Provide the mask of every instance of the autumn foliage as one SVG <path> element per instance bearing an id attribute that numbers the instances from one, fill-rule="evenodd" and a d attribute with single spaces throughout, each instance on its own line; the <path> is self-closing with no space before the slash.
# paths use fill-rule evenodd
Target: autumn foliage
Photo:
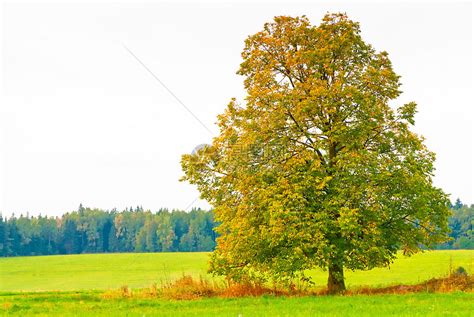
<path id="1" fill-rule="evenodd" d="M 236 282 L 249 281 L 259 282 L 272 281 L 289 289 L 297 281 L 308 282 L 305 270 L 321 267 L 328 270 L 328 289 L 331 294 L 345 290 L 344 269 L 368 269 L 387 265 L 394 260 L 399 249 L 410 255 L 421 248 L 444 240 L 447 232 L 448 198 L 432 181 L 435 155 L 423 144 L 423 138 L 411 131 L 416 111 L 414 102 L 395 107 L 390 104 L 401 94 L 399 79 L 386 52 L 378 52 L 362 39 L 359 25 L 344 14 L 327 14 L 319 26 L 312 26 L 308 18 L 280 16 L 265 24 L 262 31 L 248 37 L 242 54 L 243 60 L 237 73 L 243 76 L 247 95 L 243 104 L 233 99 L 218 120 L 220 134 L 196 153 L 182 156 L 183 179 L 197 185 L 202 197 L 213 206 L 220 236 L 211 263 L 210 271 Z"/>

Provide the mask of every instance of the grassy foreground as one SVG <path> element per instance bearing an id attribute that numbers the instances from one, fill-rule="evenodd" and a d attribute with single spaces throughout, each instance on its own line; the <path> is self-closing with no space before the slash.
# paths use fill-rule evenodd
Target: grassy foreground
<path id="1" fill-rule="evenodd" d="M 473 316 L 474 293 L 431 294 L 425 293 L 405 295 L 349 296 L 331 297 L 327 296 L 313 297 L 278 297 L 266 296 L 254 298 L 247 298 L 229 299 L 217 298 L 187 301 L 171 301 L 155 299 L 104 299 L 96 292 L 51 293 L 5 294 L 0 296 L 0 315 L 5 316 L 243 316 L 357 316 L 383 316 L 387 315 L 400 316 Z"/>
<path id="2" fill-rule="evenodd" d="M 206 272 L 208 253 L 129 253 L 127 254 L 93 254 L 4 258 L 0 258 L 0 292 L 11 291 L 69 291 L 118 288 L 124 285 L 134 288 L 147 287 L 154 283 L 169 282 L 185 274 L 196 276 L 205 276 L 210 279 Z M 474 274 L 474 250 L 457 250 L 455 251 L 431 251 L 408 257 L 401 256 L 388 268 L 375 269 L 367 271 L 346 272 L 346 283 L 347 287 L 368 286 L 375 287 L 399 284 L 415 284 L 436 277 L 446 276 L 451 268 L 463 266 L 470 274 Z M 326 285 L 327 273 L 320 270 L 315 270 L 309 273 L 318 286 Z"/>
<path id="3" fill-rule="evenodd" d="M 242 316 L 387 316 L 474 316 L 474 292 L 436 293 L 421 293 L 401 295 L 377 295 L 286 297 L 269 296 L 236 298 L 203 298 L 195 300 L 170 300 L 160 297 L 122 297 L 104 296 L 109 292 L 116 292 L 119 287 L 127 285 L 131 288 L 149 287 L 153 283 L 170 282 L 186 274 L 196 276 L 206 276 L 208 253 L 144 253 L 140 254 L 100 254 L 5 258 L 0 258 L 0 316 Z M 402 256 L 389 268 L 360 272 L 346 272 L 347 284 L 351 289 L 363 286 L 377 287 L 398 284 L 414 284 L 435 277 L 446 276 L 450 270 L 462 265 L 470 274 L 474 273 L 474 250 L 466 251 L 439 251 L 427 252 L 407 258 Z M 319 270 L 310 272 L 318 286 L 323 286 L 326 280 L 326 273 Z"/>

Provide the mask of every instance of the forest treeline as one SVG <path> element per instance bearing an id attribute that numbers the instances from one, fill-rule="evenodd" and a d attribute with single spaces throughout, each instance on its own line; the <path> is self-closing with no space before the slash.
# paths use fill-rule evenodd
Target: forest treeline
<path id="1" fill-rule="evenodd" d="M 81 205 L 77 210 L 58 217 L 39 216 L 35 217 L 21 215 L 17 217 L 13 215 L 7 219 L 0 216 L 0 256 L 16 256 L 89 253 L 124 252 L 171 252 L 210 251 L 214 249 L 215 245 L 216 234 L 213 230 L 215 224 L 212 212 L 199 209 L 194 209 L 189 212 L 174 210 L 161 209 L 157 212 L 152 212 L 141 207 L 129 208 L 122 211 L 113 210 L 107 211 L 99 209 L 85 208 Z M 451 241 L 436 247 L 440 249 L 474 249 L 474 205 L 468 206 L 457 200 L 455 204 L 451 206 L 452 212 L 449 222 Z"/>
<path id="2" fill-rule="evenodd" d="M 438 246 L 437 249 L 474 249 L 474 204 L 471 204 L 469 207 L 461 202 L 460 199 L 457 199 L 454 205 L 451 206 L 452 214 L 448 220 L 448 224 L 451 231 L 449 235 L 451 238 L 451 240 L 443 244 Z"/>
<path id="3" fill-rule="evenodd" d="M 78 210 L 65 214 L 60 217 L 49 217 L 43 216 L 31 217 L 22 215 L 18 217 L 14 216 L 5 219 L 0 216 L 0 256 L 11 256 L 93 253 L 120 252 L 162 252 L 185 251 L 210 251 L 214 249 L 216 235 L 214 229 L 213 213 L 199 209 L 194 209 L 189 212 L 176 210 L 170 211 L 162 209 L 154 213 L 141 207 L 129 208 L 119 212 L 115 210 L 107 211 L 99 209 L 85 208 L 81 205 Z"/>

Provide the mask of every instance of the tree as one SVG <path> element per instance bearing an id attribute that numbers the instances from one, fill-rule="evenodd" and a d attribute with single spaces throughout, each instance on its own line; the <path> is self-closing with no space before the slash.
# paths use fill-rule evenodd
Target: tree
<path id="1" fill-rule="evenodd" d="M 7 227 L 7 223 L 6 221 L 4 222 L 2 214 L 0 212 L 0 256 L 5 256 L 7 255 L 6 246 L 8 229 Z"/>
<path id="2" fill-rule="evenodd" d="M 474 206 L 469 207 L 461 204 L 461 207 L 453 207 L 452 214 L 448 221 L 449 227 L 451 231 L 449 235 L 451 239 L 446 245 L 442 245 L 441 248 L 468 249 L 474 249 L 474 232 L 473 228 L 474 224 Z"/>
<path id="3" fill-rule="evenodd" d="M 361 38 L 359 24 L 348 19 L 345 14 L 327 14 L 319 26 L 312 26 L 306 17 L 275 17 L 273 22 L 265 24 L 263 30 L 247 38 L 238 74 L 245 76 L 246 100 L 242 106 L 233 98 L 224 113 L 218 117 L 220 133 L 209 146 L 203 147 L 194 154 L 187 154 L 182 157 L 183 179 L 197 185 L 202 197 L 213 205 L 219 236 L 210 269 L 214 274 L 224 275 L 233 280 L 253 279 L 272 280 L 290 283 L 297 278 L 305 280 L 304 270 L 320 267 L 328 269 L 328 289 L 331 294 L 345 290 L 344 269 L 369 269 L 390 264 L 401 247 L 408 255 L 444 239 L 447 231 L 448 197 L 432 184 L 434 154 L 426 148 L 421 137 L 410 131 L 416 111 L 416 104 L 412 102 L 393 109 L 388 103 L 400 95 L 400 84 L 386 52 L 377 52 Z"/>
<path id="4" fill-rule="evenodd" d="M 453 207 L 453 209 L 458 210 L 462 208 L 463 206 L 463 204 L 461 200 L 459 199 L 461 198 L 457 198 Z"/>
<path id="5" fill-rule="evenodd" d="M 176 237 L 174 229 L 172 225 L 171 218 L 170 214 L 166 210 L 157 214 L 157 227 L 156 231 L 158 242 L 159 247 L 159 251 L 168 252 L 173 250 L 174 242 L 175 244 Z"/>
<path id="6" fill-rule="evenodd" d="M 62 239 L 60 243 L 61 245 L 61 249 L 60 253 L 65 254 L 81 253 L 82 249 L 81 242 L 77 228 L 76 223 L 69 215 L 66 215 L 62 224 L 62 231 L 61 235 Z"/>
<path id="7" fill-rule="evenodd" d="M 117 231 L 114 224 L 111 224 L 111 227 L 109 231 L 108 244 L 108 251 L 111 252 L 116 252 L 121 251 L 119 241 L 117 235 Z"/>
<path id="8" fill-rule="evenodd" d="M 146 240 L 146 230 L 144 226 L 138 233 L 136 236 L 135 243 L 135 252 L 145 252 L 147 247 Z"/>
<path id="9" fill-rule="evenodd" d="M 150 213 L 146 220 L 143 228 L 145 228 L 146 232 L 146 250 L 149 252 L 154 252 L 158 251 L 158 243 L 157 228 L 157 224 L 155 220 Z"/>

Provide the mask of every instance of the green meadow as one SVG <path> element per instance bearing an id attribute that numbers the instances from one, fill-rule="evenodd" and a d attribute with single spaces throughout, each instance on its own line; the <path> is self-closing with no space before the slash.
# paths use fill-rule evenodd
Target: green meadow
<path id="1" fill-rule="evenodd" d="M 208 257 L 208 253 L 117 253 L 115 254 L 91 254 L 21 257 L 4 258 L 0 259 L 0 271 L 2 272 L 0 282 L 0 291 L 63 291 L 117 288 L 126 285 L 132 288 L 147 287 L 154 283 L 170 281 L 184 274 L 196 276 L 205 275 Z"/>
<path id="2" fill-rule="evenodd" d="M 176 301 L 157 299 L 102 299 L 96 292 L 81 292 L 77 293 L 66 293 L 59 295 L 55 293 L 44 293 L 16 295 L 0 295 L 0 315 L 9 316 L 156 316 L 232 316 L 236 317 L 259 316 L 388 316 L 473 316 L 474 293 L 429 294 L 425 293 L 404 295 L 350 296 L 289 297 L 276 297 L 270 296 L 239 298 L 234 299 L 216 298 L 186 301 Z"/>
<path id="3" fill-rule="evenodd" d="M 185 274 L 197 277 L 202 276 L 210 279 L 214 278 L 206 273 L 207 269 L 208 253 L 122 253 L 120 254 L 91 254 L 24 257 L 0 258 L 0 291 L 36 291 L 64 291 L 87 290 L 102 290 L 121 287 L 125 285 L 131 288 L 147 287 L 155 283 L 169 282 Z M 474 250 L 450 250 L 448 251 L 429 251 L 408 257 L 402 255 L 388 268 L 379 268 L 368 271 L 346 271 L 346 282 L 348 287 L 367 286 L 384 286 L 396 284 L 414 284 L 436 277 L 446 276 L 450 270 L 462 265 L 470 273 L 474 273 Z M 327 277 L 327 273 L 319 269 L 309 272 L 317 286 L 325 286 Z"/>
<path id="4" fill-rule="evenodd" d="M 183 301 L 154 298 L 106 298 L 102 295 L 105 290 L 116 289 L 126 285 L 133 289 L 148 287 L 154 283 L 169 282 L 185 274 L 213 279 L 206 271 L 208 253 L 130 253 L 126 254 L 94 254 L 0 258 L 0 316 L 229 316 L 379 316 L 383 315 L 404 316 L 474 316 L 474 293 L 459 292 L 442 294 L 424 293 L 401 295 L 282 297 L 266 296 L 229 299 L 223 298 L 210 298 Z M 384 286 L 396 284 L 413 284 L 435 277 L 447 276 L 450 270 L 462 265 L 470 274 L 474 272 L 474 250 L 459 250 L 455 251 L 429 251 L 409 257 L 400 256 L 389 268 L 366 271 L 346 272 L 348 288 L 363 286 Z M 324 286 L 327 274 L 319 269 L 309 272 L 318 286 Z"/>

